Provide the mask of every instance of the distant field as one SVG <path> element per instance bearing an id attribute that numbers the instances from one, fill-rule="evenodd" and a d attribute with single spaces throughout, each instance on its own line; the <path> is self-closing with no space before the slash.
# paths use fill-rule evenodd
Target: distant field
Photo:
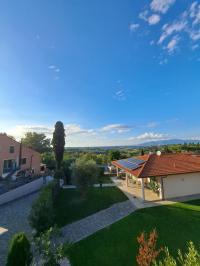
<path id="1" fill-rule="evenodd" d="M 173 205 L 149 208 L 139 210 L 120 221 L 107 228 L 102 230 L 86 239 L 81 241 L 70 248 L 70 258 L 73 266 L 92 266 L 96 265 L 109 266 L 131 266 L 136 265 L 135 259 L 138 247 L 136 238 L 140 233 L 144 231 L 148 232 L 155 228 L 156 228 L 159 236 L 159 245 L 164 246 L 168 246 L 170 251 L 175 255 L 178 248 L 185 249 L 188 241 L 191 240 L 200 246 L 200 199 L 186 203 L 178 203 Z"/>

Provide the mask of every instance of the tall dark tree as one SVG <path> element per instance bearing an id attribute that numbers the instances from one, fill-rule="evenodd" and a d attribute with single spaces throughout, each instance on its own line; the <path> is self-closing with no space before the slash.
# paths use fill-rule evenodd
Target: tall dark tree
<path id="1" fill-rule="evenodd" d="M 65 145 L 65 131 L 63 123 L 61 121 L 57 121 L 55 125 L 55 129 L 53 135 L 52 143 L 55 156 L 57 164 L 57 169 L 59 170 L 61 166 L 62 160 L 63 162 L 63 157 Z"/>

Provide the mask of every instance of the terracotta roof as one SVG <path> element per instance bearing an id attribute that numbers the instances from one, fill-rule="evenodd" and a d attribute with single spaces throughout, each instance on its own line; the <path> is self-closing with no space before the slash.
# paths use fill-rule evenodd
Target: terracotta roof
<path id="1" fill-rule="evenodd" d="M 116 161 L 112 162 L 112 164 L 121 168 L 139 178 L 150 177 L 158 176 L 162 176 L 187 173 L 200 172 L 200 156 L 188 153 L 180 153 L 176 154 L 161 154 L 160 156 L 155 154 L 140 156 L 136 158 L 145 160 L 145 162 L 139 165 L 138 168 L 133 170 L 124 168 Z"/>

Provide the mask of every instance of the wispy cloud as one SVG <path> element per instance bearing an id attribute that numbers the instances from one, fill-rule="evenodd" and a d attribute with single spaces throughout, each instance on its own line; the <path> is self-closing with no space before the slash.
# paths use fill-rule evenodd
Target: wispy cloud
<path id="1" fill-rule="evenodd" d="M 66 134 L 71 136 L 72 135 L 89 135 L 93 134 L 91 135 L 95 134 L 95 130 L 93 129 L 85 129 L 80 126 L 81 125 L 75 124 L 66 124 L 65 126 Z"/>
<path id="2" fill-rule="evenodd" d="M 149 26 L 150 25 L 154 25 L 158 23 L 159 23 L 160 19 L 161 19 L 159 15 L 155 14 L 151 15 L 148 19 Z"/>
<path id="3" fill-rule="evenodd" d="M 179 38 L 180 37 L 176 36 L 171 40 L 170 41 L 167 45 L 166 48 L 167 49 L 169 53 L 173 53 L 177 48 L 178 46 Z"/>
<path id="4" fill-rule="evenodd" d="M 60 78 L 60 76 L 58 75 L 60 71 L 60 68 L 55 65 L 49 65 L 48 67 L 54 75 L 54 80 L 59 80 Z"/>
<path id="5" fill-rule="evenodd" d="M 129 28 L 131 32 L 135 32 L 139 27 L 140 25 L 137 23 L 131 23 L 129 26 Z"/>
<path id="6" fill-rule="evenodd" d="M 153 0 L 150 5 L 151 9 L 155 12 L 159 12 L 165 14 L 168 10 L 175 2 L 175 0 Z"/>
<path id="7" fill-rule="evenodd" d="M 124 90 L 123 89 L 119 89 L 118 91 L 117 89 L 114 95 L 114 98 L 121 101 L 126 100 L 126 95 Z"/>
<path id="8" fill-rule="evenodd" d="M 101 128 L 100 131 L 103 132 L 118 133 L 122 133 L 130 131 L 132 128 L 131 126 L 122 124 L 109 124 L 111 125 L 107 125 Z"/>
<path id="9" fill-rule="evenodd" d="M 137 140 L 142 141 L 159 140 L 161 140 L 169 138 L 170 137 L 166 134 L 158 133 L 150 132 L 146 132 L 142 134 L 137 136 L 131 137 L 130 136 L 129 140 L 133 140 L 133 141 Z"/>
<path id="10" fill-rule="evenodd" d="M 170 16 L 170 21 L 161 26 L 160 31 L 159 37 L 157 41 L 155 40 L 150 43 L 152 44 L 157 44 L 162 50 L 167 52 L 168 55 L 172 54 L 182 46 L 183 41 L 189 41 L 189 44 L 192 50 L 198 49 L 198 43 L 196 43 L 200 41 L 200 5 L 199 1 L 194 1 L 188 5 L 185 10 L 181 12 L 172 20 Z M 161 22 L 162 16 L 166 16 L 165 15 L 174 4 L 179 2 L 175 0 L 152 0 L 139 14 L 139 19 L 144 20 L 147 24 L 151 26 L 159 24 L 160 26 Z M 160 60 L 160 64 L 166 64 L 166 60 Z M 140 27 L 142 27 L 143 23 L 140 23 Z"/>

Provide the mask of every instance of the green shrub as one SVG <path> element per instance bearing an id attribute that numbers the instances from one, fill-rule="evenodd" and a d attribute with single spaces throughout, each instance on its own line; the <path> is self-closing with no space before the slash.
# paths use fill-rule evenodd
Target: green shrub
<path id="1" fill-rule="evenodd" d="M 37 257 L 41 258 L 43 262 L 42 266 L 59 266 L 60 264 L 60 260 L 64 258 L 65 254 L 68 249 L 70 245 L 66 243 L 65 245 L 61 244 L 59 239 L 61 235 L 61 233 L 58 228 L 54 227 L 55 228 L 51 228 L 34 239 L 35 248 L 36 260 L 37 262 Z"/>
<path id="2" fill-rule="evenodd" d="M 86 196 L 87 193 L 90 187 L 96 182 L 99 175 L 99 168 L 94 160 L 86 160 L 82 158 L 81 158 L 79 159 L 78 159 L 73 163 L 71 167 L 72 171 L 72 177 L 77 187 L 80 191 L 82 195 L 82 196 Z"/>
<path id="3" fill-rule="evenodd" d="M 199 249 L 197 249 L 193 243 L 193 242 L 189 241 L 187 250 L 185 254 L 178 250 L 178 255 L 175 259 L 173 256 L 171 256 L 167 248 L 165 250 L 165 256 L 163 256 L 164 258 L 158 262 L 155 263 L 154 266 L 200 266 L 200 253 Z"/>
<path id="4" fill-rule="evenodd" d="M 54 174 L 54 179 L 60 180 L 58 179 L 64 179 L 64 172 L 61 170 L 56 170 Z"/>
<path id="5" fill-rule="evenodd" d="M 53 192 L 54 183 L 50 184 L 44 188 L 42 190 L 39 195 L 39 196 L 33 204 L 31 210 L 29 217 L 29 220 L 31 227 L 35 229 L 37 235 L 45 231 L 54 225 L 55 219 L 53 204 Z"/>
<path id="6" fill-rule="evenodd" d="M 64 179 L 65 184 L 68 184 L 68 186 L 71 182 L 71 177 L 72 173 L 71 168 L 71 164 L 76 160 L 72 158 L 68 159 L 65 159 L 62 163 L 62 167 L 64 174 L 65 178 Z"/>
<path id="7" fill-rule="evenodd" d="M 20 232 L 22 233 L 15 234 L 11 240 L 9 246 L 6 266 L 28 266 L 30 265 L 32 260 L 32 256 L 30 244 L 25 234 L 26 233 Z"/>

